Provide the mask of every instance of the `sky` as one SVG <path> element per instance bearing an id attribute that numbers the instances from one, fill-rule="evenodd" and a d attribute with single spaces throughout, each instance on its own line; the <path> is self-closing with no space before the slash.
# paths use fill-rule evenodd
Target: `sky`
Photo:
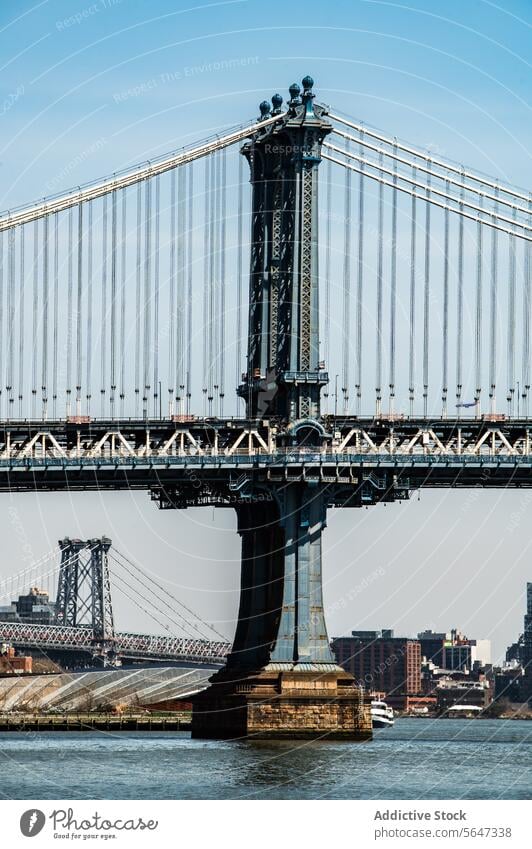
<path id="1" fill-rule="evenodd" d="M 245 0 L 211 3 L 116 0 L 46 0 L 39 2 L 4 0 L 0 8 L 1 79 L 0 114 L 0 206 L 4 209 L 88 181 L 257 116 L 259 101 L 278 91 L 286 97 L 289 84 L 310 72 L 318 99 L 402 139 L 515 184 L 529 187 L 532 120 L 529 104 L 531 13 L 529 2 L 416 2 L 400 3 L 377 0 L 341 0 L 332 4 Z M 492 639 L 496 659 L 522 629 L 526 580 L 532 580 L 529 520 L 532 499 L 524 492 L 445 491 L 417 494 L 410 503 L 331 512 L 324 540 L 324 593 L 330 637 L 358 628 L 393 627 L 398 635 L 412 635 L 427 627 L 446 631 L 457 626 L 472 637 Z M 17 572 L 50 550 L 61 536 L 109 535 L 119 549 L 170 584 L 181 599 L 231 637 L 238 599 L 239 544 L 233 511 L 213 509 L 158 512 L 144 492 L 0 495 L 0 530 L 3 542 L 0 578 Z M 117 593 L 116 618 L 121 628 L 150 630 L 157 627 Z"/>

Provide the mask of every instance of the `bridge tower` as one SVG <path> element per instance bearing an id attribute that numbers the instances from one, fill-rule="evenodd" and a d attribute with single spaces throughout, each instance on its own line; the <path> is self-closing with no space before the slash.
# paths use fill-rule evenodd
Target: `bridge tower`
<path id="1" fill-rule="evenodd" d="M 211 687 L 195 698 L 192 733 L 196 737 L 335 737 L 359 740 L 371 736 L 370 710 L 353 678 L 336 665 L 327 636 L 322 597 L 322 537 L 329 497 L 327 484 L 306 480 L 303 473 L 281 483 L 253 483 L 247 502 L 236 506 L 242 546 L 241 598 L 235 640 L 226 668 L 211 679 Z M 251 251 L 248 368 L 238 394 L 245 399 L 249 420 L 280 419 L 289 444 L 319 447 L 329 437 L 320 418 L 320 393 L 328 378 L 319 354 L 318 243 L 318 175 L 322 141 L 331 130 L 324 107 L 314 105 L 313 79 L 305 76 L 302 93 L 298 84 L 291 85 L 287 111 L 282 114 L 282 97 L 277 94 L 260 104 L 261 117 L 280 114 L 280 120 L 259 131 L 241 150 L 249 162 L 252 191 L 252 247 Z M 260 491 L 267 491 L 268 501 L 261 500 Z"/>
<path id="2" fill-rule="evenodd" d="M 110 539 L 104 537 L 85 540 L 65 538 L 58 542 L 61 552 L 61 561 L 55 611 L 56 624 L 74 627 L 86 626 L 92 628 L 94 644 L 105 659 L 113 652 L 115 635 L 108 562 L 108 552 L 112 544 Z"/>

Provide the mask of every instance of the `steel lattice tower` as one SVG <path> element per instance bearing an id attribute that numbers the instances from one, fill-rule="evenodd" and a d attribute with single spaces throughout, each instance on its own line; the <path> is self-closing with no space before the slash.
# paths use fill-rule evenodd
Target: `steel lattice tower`
<path id="1" fill-rule="evenodd" d="M 201 737 L 236 737 L 244 735 L 284 737 L 313 736 L 322 733 L 355 740 L 371 735 L 370 714 L 352 677 L 335 664 L 326 629 L 322 596 L 322 535 L 333 490 L 329 484 L 297 474 L 288 479 L 251 479 L 242 487 L 240 503 L 235 505 L 242 544 L 241 597 L 235 641 L 225 670 L 213 677 L 212 686 L 195 700 L 192 733 Z M 283 120 L 258 132 L 242 149 L 250 167 L 252 190 L 252 246 L 250 271 L 248 369 L 238 393 L 246 400 L 248 420 L 278 418 L 284 422 L 287 446 L 319 446 L 331 438 L 320 419 L 320 390 L 329 380 L 319 360 L 318 227 L 317 201 L 318 175 L 323 138 L 332 130 L 323 107 L 314 105 L 313 79 L 305 76 L 302 95 L 297 83 L 290 87 L 291 98 Z M 273 114 L 281 114 L 281 95 L 272 97 Z M 260 106 L 262 119 L 270 117 L 270 105 L 266 100 Z"/>
<path id="2" fill-rule="evenodd" d="M 106 655 L 112 648 L 115 636 L 108 561 L 108 552 L 112 544 L 110 539 L 104 537 L 85 540 L 65 538 L 58 542 L 61 552 L 61 562 L 56 603 L 56 624 L 75 627 L 86 626 L 92 629 L 94 642 Z"/>

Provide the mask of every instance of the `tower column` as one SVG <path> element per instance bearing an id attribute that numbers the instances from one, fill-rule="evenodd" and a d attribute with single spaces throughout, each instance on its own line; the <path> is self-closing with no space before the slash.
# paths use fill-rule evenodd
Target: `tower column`
<path id="1" fill-rule="evenodd" d="M 305 482 L 295 482 L 275 489 L 274 501 L 239 506 L 237 510 L 242 546 L 241 598 L 234 644 L 226 666 L 211 678 L 211 686 L 194 698 L 192 736 L 205 738 L 315 738 L 366 739 L 371 736 L 370 706 L 352 677 L 335 663 L 327 636 L 322 599 L 321 538 L 325 523 L 326 501 L 319 489 Z"/>
<path id="2" fill-rule="evenodd" d="M 252 482 L 237 510 L 242 546 L 241 598 L 234 644 L 225 668 L 213 676 L 210 687 L 194 699 L 192 734 L 197 737 L 331 737 L 361 739 L 371 736 L 370 707 L 353 678 L 334 662 L 326 630 L 322 596 L 322 533 L 326 525 L 327 483 L 308 480 L 292 466 L 283 483 L 266 478 Z M 238 391 L 245 400 L 249 419 L 276 417 L 288 441 L 300 439 L 318 447 L 327 434 L 320 422 L 320 393 L 328 378 L 319 359 L 318 237 L 318 173 L 323 139 L 332 129 L 323 106 L 314 106 L 313 79 L 303 78 L 303 93 L 297 83 L 291 86 L 287 113 L 277 122 L 259 130 L 242 150 L 249 163 L 252 192 L 252 243 L 250 268 L 248 366 L 245 381 Z M 260 104 L 261 117 L 281 113 L 282 97 L 274 94 L 271 107 L 267 100 Z"/>

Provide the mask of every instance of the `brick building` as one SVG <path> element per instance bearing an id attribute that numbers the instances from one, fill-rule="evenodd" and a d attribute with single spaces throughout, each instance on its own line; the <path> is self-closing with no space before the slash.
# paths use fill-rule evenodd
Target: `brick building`
<path id="1" fill-rule="evenodd" d="M 381 631 L 353 631 L 351 636 L 335 638 L 332 642 L 332 648 L 338 663 L 347 671 L 368 691 L 385 693 L 386 700 L 393 706 L 407 710 L 421 693 L 421 648 L 418 640 L 394 636 L 391 630 Z"/>

